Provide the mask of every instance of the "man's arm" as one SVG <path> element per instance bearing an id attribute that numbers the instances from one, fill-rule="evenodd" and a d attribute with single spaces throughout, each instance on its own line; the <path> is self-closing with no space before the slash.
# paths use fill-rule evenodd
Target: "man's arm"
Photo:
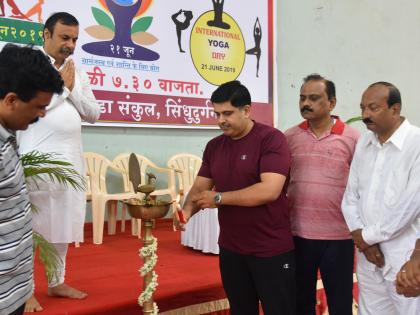
<path id="1" fill-rule="evenodd" d="M 94 123 L 98 119 L 100 115 L 100 107 L 96 100 L 94 95 L 90 86 L 89 78 L 87 76 L 84 72 L 80 71 L 79 73 L 76 72 L 75 84 L 73 89 L 69 96 L 69 98 L 72 102 L 75 107 L 78 111 L 80 115 L 83 120 L 90 123 Z"/>
<path id="2" fill-rule="evenodd" d="M 364 225 L 360 217 L 359 208 L 359 203 L 360 197 L 358 191 L 358 180 L 359 156 L 359 150 L 360 144 L 358 144 L 351 164 L 348 180 L 342 203 L 342 211 L 347 225 L 350 231 L 353 231 L 364 228 Z"/>
<path id="3" fill-rule="evenodd" d="M 401 192 L 396 199 L 394 203 L 385 203 L 385 209 L 382 209 L 382 216 L 380 220 L 374 224 L 364 227 L 362 233 L 363 240 L 368 244 L 374 244 L 389 240 L 399 235 L 411 226 L 420 215 L 420 182 L 418 179 L 418 174 L 420 174 L 420 156 L 419 156 L 408 176 L 408 182 L 406 188 L 398 187 Z"/>
<path id="4" fill-rule="evenodd" d="M 190 218 L 202 208 L 197 204 L 197 203 L 193 201 L 195 196 L 199 194 L 204 191 L 208 191 L 212 189 L 214 185 L 213 179 L 200 176 L 197 176 L 195 180 L 193 185 L 188 193 L 188 194 L 184 203 L 183 212 L 185 221 L 188 222 L 189 218 Z M 174 215 L 174 226 L 179 229 L 184 230 L 185 224 L 181 223 L 178 218 Z"/>
<path id="5" fill-rule="evenodd" d="M 279 196 L 283 188 L 286 178 L 284 175 L 276 173 L 262 173 L 260 176 L 261 182 L 257 183 L 253 185 L 239 190 L 224 192 L 222 194 L 221 205 L 232 205 L 248 207 L 254 207 L 275 201 Z M 207 190 L 195 195 L 193 201 L 197 204 L 199 208 L 208 208 L 217 207 L 214 201 L 214 197 L 217 192 Z"/>

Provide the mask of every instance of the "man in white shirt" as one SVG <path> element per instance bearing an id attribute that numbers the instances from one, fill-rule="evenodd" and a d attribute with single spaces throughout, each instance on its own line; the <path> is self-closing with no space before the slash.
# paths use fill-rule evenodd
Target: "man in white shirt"
<path id="1" fill-rule="evenodd" d="M 359 285 L 359 315 L 395 314 L 414 315 L 420 313 L 420 298 L 407 298 L 397 294 L 395 286 L 396 275 L 413 250 L 417 236 L 414 226 L 420 211 L 420 202 L 418 195 L 420 188 L 420 129 L 410 124 L 404 117 L 400 116 L 401 108 L 401 94 L 394 85 L 386 82 L 378 82 L 369 86 L 362 96 L 361 105 L 363 121 L 370 131 L 359 139 L 351 167 L 347 186 L 342 205 L 343 213 L 357 248 L 357 273 Z"/>
<path id="2" fill-rule="evenodd" d="M 43 50 L 59 73 L 60 73 L 65 85 L 64 92 L 60 95 L 55 94 L 50 104 L 47 108 L 48 115 L 37 124 L 32 126 L 26 131 L 19 134 L 20 152 L 24 153 L 34 150 L 46 153 L 54 153 L 59 154 L 60 158 L 72 163 L 74 168 L 80 174 L 84 175 L 84 164 L 81 134 L 81 124 L 82 120 L 93 123 L 99 118 L 100 108 L 95 99 L 89 84 L 88 76 L 78 69 L 70 57 L 74 52 L 79 32 L 79 24 L 76 18 L 67 12 L 58 12 L 50 16 L 45 23 L 44 32 L 44 45 Z M 48 177 L 44 180 L 29 186 L 31 202 L 40 210 L 33 217 L 33 229 L 53 244 L 60 256 L 63 263 L 60 267 L 58 279 L 54 279 L 48 283 L 48 295 L 55 296 L 82 299 L 86 297 L 86 293 L 71 287 L 65 283 L 65 268 L 66 256 L 69 243 L 83 241 L 83 228 L 85 216 L 86 197 L 84 191 L 77 191 L 61 184 L 52 182 Z M 39 311 L 43 309 L 33 295 L 26 305 L 25 312 Z"/>

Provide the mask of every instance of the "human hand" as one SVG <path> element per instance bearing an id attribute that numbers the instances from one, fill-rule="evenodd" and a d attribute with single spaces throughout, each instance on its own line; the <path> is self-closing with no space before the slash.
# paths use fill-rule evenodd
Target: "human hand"
<path id="1" fill-rule="evenodd" d="M 352 237 L 355 244 L 357 248 L 361 251 L 363 251 L 367 249 L 367 248 L 371 246 L 365 242 L 362 236 L 362 229 L 358 229 L 351 232 Z"/>
<path id="2" fill-rule="evenodd" d="M 72 91 L 74 87 L 75 75 L 75 69 L 74 62 L 71 58 L 70 60 L 68 60 L 60 71 L 59 71 L 64 82 L 65 87 L 66 87 L 71 91 Z"/>
<path id="3" fill-rule="evenodd" d="M 415 250 L 409 261 L 402 266 L 400 271 L 397 275 L 396 284 L 397 293 L 402 294 L 407 297 L 415 297 L 420 296 L 420 251 Z"/>
<path id="4" fill-rule="evenodd" d="M 185 227 L 191 215 L 189 212 L 184 210 L 180 208 L 177 208 L 173 215 L 173 223 L 174 231 L 178 230 L 185 231 Z"/>
<path id="5" fill-rule="evenodd" d="M 380 249 L 378 243 L 367 248 L 363 251 L 363 253 L 368 261 L 374 264 L 379 268 L 381 268 L 384 266 L 385 262 L 383 254 Z"/>
<path id="6" fill-rule="evenodd" d="M 213 191 L 203 191 L 199 193 L 192 197 L 192 201 L 198 205 L 198 207 L 202 209 L 207 208 L 216 208 L 217 206 L 215 203 L 214 198 L 217 192 Z"/>

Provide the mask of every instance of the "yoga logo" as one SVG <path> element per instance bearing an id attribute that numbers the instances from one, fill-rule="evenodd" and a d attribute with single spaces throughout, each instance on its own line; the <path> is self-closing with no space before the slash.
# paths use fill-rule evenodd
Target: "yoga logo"
<path id="1" fill-rule="evenodd" d="M 83 50 L 94 55 L 117 58 L 134 60 L 151 61 L 159 59 L 160 55 L 156 52 L 142 46 L 152 45 L 158 40 L 155 36 L 147 32 L 153 20 L 152 16 L 141 16 L 149 7 L 153 0 L 98 0 L 104 10 L 92 6 L 92 13 L 98 25 L 87 27 L 85 30 L 90 36 L 103 41 L 88 43 L 82 46 Z"/>
<path id="2" fill-rule="evenodd" d="M 212 0 L 213 10 L 205 12 L 197 19 L 192 28 L 190 40 L 190 51 L 194 65 L 198 73 L 208 82 L 215 85 L 219 85 L 228 81 L 234 80 L 241 74 L 245 59 L 245 44 L 242 32 L 238 24 L 230 15 L 223 11 L 224 0 Z"/>

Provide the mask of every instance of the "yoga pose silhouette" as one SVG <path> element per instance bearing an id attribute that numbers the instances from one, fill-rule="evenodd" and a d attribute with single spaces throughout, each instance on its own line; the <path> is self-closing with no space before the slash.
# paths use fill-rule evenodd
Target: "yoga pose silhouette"
<path id="1" fill-rule="evenodd" d="M 214 9 L 214 20 L 212 21 L 208 21 L 207 24 L 209 26 L 216 27 L 224 29 L 230 29 L 230 25 L 227 23 L 223 22 L 223 12 L 224 0 L 212 0 L 213 5 Z"/>
<path id="2" fill-rule="evenodd" d="M 27 19 L 27 17 L 23 14 L 15 3 L 14 0 L 6 0 L 7 4 L 9 5 L 12 10 L 12 14 L 11 17 L 22 19 Z M 0 16 L 5 16 L 4 4 L 4 0 L 0 0 L 0 9 L 1 11 Z"/>
<path id="3" fill-rule="evenodd" d="M 176 26 L 176 31 L 178 42 L 179 49 L 181 53 L 185 53 L 185 52 L 182 48 L 181 43 L 181 39 L 182 31 L 188 28 L 193 17 L 192 11 L 186 11 L 181 9 L 170 17 L 172 18 L 172 19 Z M 184 15 L 184 19 L 185 20 L 181 21 L 177 18 L 179 18 L 182 13 Z"/>
<path id="4" fill-rule="evenodd" d="M 25 14 L 29 21 L 30 19 L 31 21 L 30 17 L 34 15 L 37 15 L 37 19 L 39 23 L 42 23 L 42 5 L 44 4 L 44 0 L 38 0 L 38 2 L 32 7 L 28 10 L 26 14 Z"/>
<path id="5" fill-rule="evenodd" d="M 256 75 L 258 78 L 259 70 L 259 63 L 261 55 L 261 51 L 260 44 L 261 44 L 262 32 L 260 23 L 258 18 L 258 16 L 254 25 L 254 30 L 253 34 L 255 43 L 255 47 L 252 48 L 246 51 L 246 54 L 253 55 L 255 55 L 257 59 L 257 70 Z"/>

